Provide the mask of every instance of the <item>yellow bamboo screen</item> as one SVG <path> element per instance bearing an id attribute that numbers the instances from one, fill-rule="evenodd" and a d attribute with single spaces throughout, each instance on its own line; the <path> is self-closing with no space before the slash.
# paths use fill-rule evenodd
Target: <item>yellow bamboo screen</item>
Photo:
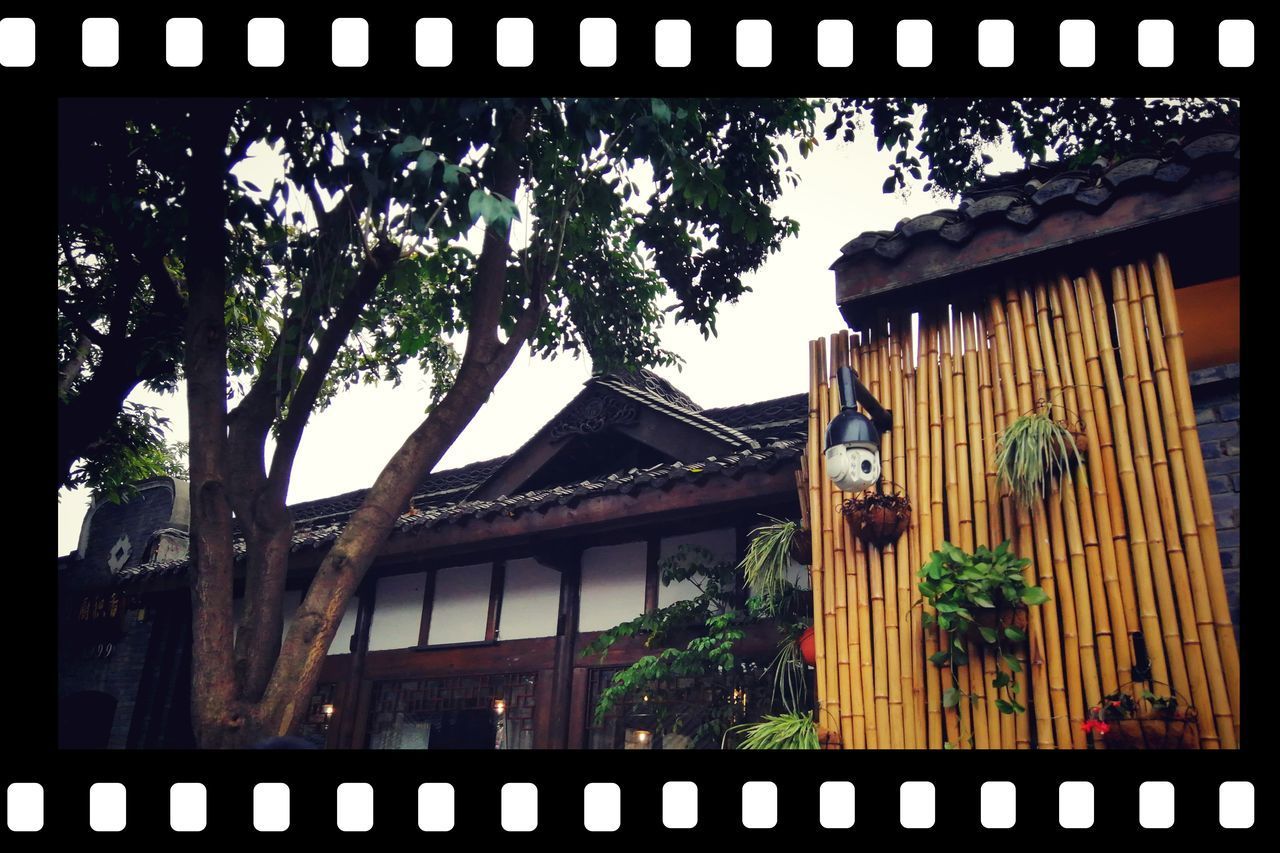
<path id="1" fill-rule="evenodd" d="M 1083 720 L 1104 695 L 1124 688 L 1140 695 L 1131 673 L 1144 645 L 1156 694 L 1174 691 L 1195 705 L 1202 748 L 1236 748 L 1240 732 L 1239 657 L 1230 617 L 1168 259 L 1161 256 L 1076 278 L 1061 275 L 1015 282 L 947 304 L 915 306 L 916 332 L 910 312 L 876 317 L 866 328 L 811 342 L 809 442 L 802 479 L 806 519 L 812 535 L 818 725 L 847 748 L 1086 748 Z M 1030 563 L 1025 576 L 1051 596 L 1049 603 L 1029 609 L 1028 639 L 1015 652 L 1023 670 L 1015 675 L 1026 714 L 1001 714 L 994 703 L 995 655 L 973 643 L 957 677 L 972 699 L 944 709 L 942 673 L 928 658 L 946 645 L 937 628 L 925 628 L 915 572 L 943 540 L 966 550 L 1007 540 Z M 847 363 L 893 415 L 893 428 L 882 435 L 882 478 L 904 490 L 912 502 L 911 524 L 898 541 L 881 549 L 862 545 L 851 534 L 840 506 L 852 495 L 837 490 L 823 472 L 824 427 L 839 407 L 835 373 Z M 1011 421 L 1046 404 L 1056 419 L 1079 425 L 1088 439 L 1084 462 L 1053 483 L 1050 494 L 1028 509 L 1016 504 L 996 480 L 996 436 Z"/>

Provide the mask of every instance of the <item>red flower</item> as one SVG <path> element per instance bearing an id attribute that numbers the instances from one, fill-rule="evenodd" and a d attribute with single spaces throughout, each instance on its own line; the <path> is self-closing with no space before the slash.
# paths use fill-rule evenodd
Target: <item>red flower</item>
<path id="1" fill-rule="evenodd" d="M 1105 735 L 1109 730 L 1109 726 L 1105 721 L 1091 719 L 1082 723 L 1081 727 L 1083 732 L 1087 734 L 1095 731 L 1099 734 Z"/>

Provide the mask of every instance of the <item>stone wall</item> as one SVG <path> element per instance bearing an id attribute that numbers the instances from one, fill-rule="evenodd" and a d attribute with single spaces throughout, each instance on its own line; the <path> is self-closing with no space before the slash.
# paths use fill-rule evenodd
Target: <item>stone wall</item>
<path id="1" fill-rule="evenodd" d="M 1239 427 L 1240 399 L 1239 363 L 1193 371 L 1190 377 L 1198 427 L 1214 512 L 1219 546 L 1233 621 L 1239 625 L 1240 553 L 1240 438 Z"/>

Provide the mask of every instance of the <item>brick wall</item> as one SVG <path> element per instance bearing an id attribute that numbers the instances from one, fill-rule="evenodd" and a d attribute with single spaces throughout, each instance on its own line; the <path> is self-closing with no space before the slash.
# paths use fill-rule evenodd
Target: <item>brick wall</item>
<path id="1" fill-rule="evenodd" d="M 1239 423 L 1240 401 L 1239 364 L 1231 364 L 1192 372 L 1190 377 L 1198 427 L 1215 517 L 1215 523 L 1233 621 L 1239 625 L 1240 517 L 1240 444 Z"/>

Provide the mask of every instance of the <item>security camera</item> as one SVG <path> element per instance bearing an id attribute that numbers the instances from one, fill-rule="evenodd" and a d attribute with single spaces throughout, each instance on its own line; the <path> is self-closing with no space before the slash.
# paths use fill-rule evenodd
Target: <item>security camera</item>
<path id="1" fill-rule="evenodd" d="M 880 451 L 880 428 L 889 429 L 891 424 L 890 416 L 858 381 L 851 368 L 842 365 L 838 372 L 841 411 L 833 418 L 827 428 L 825 458 L 827 475 L 841 491 L 860 492 L 869 489 L 879 481 L 881 474 Z M 870 418 L 858 411 L 856 407 L 860 397 L 876 416 L 880 426 Z"/>
<path id="2" fill-rule="evenodd" d="M 828 476 L 841 491 L 860 492 L 870 488 L 878 482 L 881 474 L 881 468 L 878 448 L 856 442 L 831 446 L 825 452 Z"/>

